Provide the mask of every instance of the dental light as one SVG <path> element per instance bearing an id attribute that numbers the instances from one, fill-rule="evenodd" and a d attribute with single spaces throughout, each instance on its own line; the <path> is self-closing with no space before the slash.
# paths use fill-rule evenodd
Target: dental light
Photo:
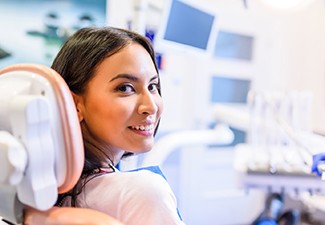
<path id="1" fill-rule="evenodd" d="M 287 10 L 301 8 L 305 7 L 309 4 L 311 4 L 313 0 L 261 0 L 262 3 L 270 7 L 277 9 L 283 10 Z"/>
<path id="2" fill-rule="evenodd" d="M 8 67 L 0 70 L 0 189 L 0 216 L 10 221 L 18 223 L 22 222 L 23 208 L 27 206 L 40 210 L 46 210 L 52 207 L 56 202 L 58 193 L 62 193 L 71 189 L 80 176 L 83 164 L 83 149 L 81 133 L 73 101 L 69 89 L 62 78 L 50 68 L 40 65 L 21 64 Z"/>

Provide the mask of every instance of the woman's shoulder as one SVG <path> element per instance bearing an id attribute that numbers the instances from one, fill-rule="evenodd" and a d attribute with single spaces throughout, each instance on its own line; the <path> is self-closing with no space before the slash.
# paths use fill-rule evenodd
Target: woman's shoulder
<path id="1" fill-rule="evenodd" d="M 139 221 L 136 224 L 180 224 L 176 221 L 180 221 L 177 211 L 177 205 L 176 198 L 168 183 L 164 177 L 154 172 L 146 170 L 138 170 L 140 171 L 121 172 L 117 172 L 103 175 L 95 178 L 88 183 L 86 187 L 85 202 L 87 202 L 87 207 L 93 208 L 114 216 L 127 224 L 134 224 L 129 221 Z M 148 212 L 145 215 L 139 214 L 139 212 Z M 162 221 L 157 223 L 157 218 Z"/>
<path id="2" fill-rule="evenodd" d="M 152 201 L 163 198 L 169 198 L 174 202 L 175 198 L 174 194 L 165 178 L 159 174 L 148 170 L 137 170 L 139 171 L 121 172 L 117 172 L 100 176 L 90 181 L 86 188 L 87 192 L 98 193 L 102 193 L 102 195 L 113 196 L 123 196 L 123 199 L 131 198 L 133 199 L 135 198 L 143 200 Z"/>
<path id="3" fill-rule="evenodd" d="M 94 183 L 101 183 L 102 186 L 104 183 L 110 186 L 112 185 L 117 187 L 118 185 L 122 189 L 128 188 L 132 190 L 129 191 L 137 191 L 138 189 L 142 190 L 149 189 L 153 191 L 161 189 L 170 189 L 169 185 L 165 178 L 161 175 L 151 171 L 147 170 L 136 170 L 138 171 L 117 172 L 100 176 L 94 179 Z"/>
<path id="4" fill-rule="evenodd" d="M 125 172 L 125 176 L 127 176 L 129 181 L 133 182 L 135 183 L 133 184 L 138 186 L 140 190 L 146 190 L 148 195 L 150 191 L 153 195 L 157 190 L 160 195 L 165 192 L 168 193 L 169 191 L 171 192 L 170 186 L 169 185 L 165 178 L 161 175 L 148 170 L 137 170 L 139 171 Z"/>

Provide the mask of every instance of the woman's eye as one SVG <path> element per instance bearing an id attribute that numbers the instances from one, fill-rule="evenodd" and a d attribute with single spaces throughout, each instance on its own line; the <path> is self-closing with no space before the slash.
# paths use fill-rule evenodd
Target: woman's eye
<path id="1" fill-rule="evenodd" d="M 155 91 L 159 89 L 159 84 L 155 83 L 151 83 L 153 84 L 150 84 L 148 88 L 150 92 L 151 91 Z"/>
<path id="2" fill-rule="evenodd" d="M 135 90 L 134 89 L 131 85 L 125 84 L 119 86 L 115 89 L 120 92 L 124 93 L 128 94 L 126 93 L 131 93 Z"/>

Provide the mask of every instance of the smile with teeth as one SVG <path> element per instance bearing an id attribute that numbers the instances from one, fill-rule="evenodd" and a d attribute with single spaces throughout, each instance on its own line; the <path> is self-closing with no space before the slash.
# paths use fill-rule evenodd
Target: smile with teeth
<path id="1" fill-rule="evenodd" d="M 154 129 L 154 124 L 150 124 L 152 125 L 144 125 L 132 126 L 129 128 L 136 130 L 146 131 L 150 131 L 150 130 Z"/>

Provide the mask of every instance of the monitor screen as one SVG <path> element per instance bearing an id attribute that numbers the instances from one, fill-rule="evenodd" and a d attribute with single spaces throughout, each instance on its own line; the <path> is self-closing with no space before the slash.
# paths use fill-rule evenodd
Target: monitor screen
<path id="1" fill-rule="evenodd" d="M 178 0 L 173 0 L 170 4 L 165 19 L 166 19 L 162 34 L 162 39 L 185 46 L 190 46 L 202 50 L 207 50 L 208 48 L 215 21 L 216 16 L 214 14 L 201 9 L 187 2 Z"/>
<path id="2" fill-rule="evenodd" d="M 217 76 L 217 75 L 212 77 L 211 88 L 211 102 L 214 103 L 246 103 L 247 99 L 247 95 L 250 89 L 250 87 L 251 81 L 249 80 L 243 79 L 233 78 L 222 76 Z"/>
<path id="3" fill-rule="evenodd" d="M 218 58 L 237 59 L 251 61 L 253 57 L 253 51 L 254 37 L 247 35 L 219 30 L 217 37 L 216 42 L 214 49 L 213 55 Z"/>

